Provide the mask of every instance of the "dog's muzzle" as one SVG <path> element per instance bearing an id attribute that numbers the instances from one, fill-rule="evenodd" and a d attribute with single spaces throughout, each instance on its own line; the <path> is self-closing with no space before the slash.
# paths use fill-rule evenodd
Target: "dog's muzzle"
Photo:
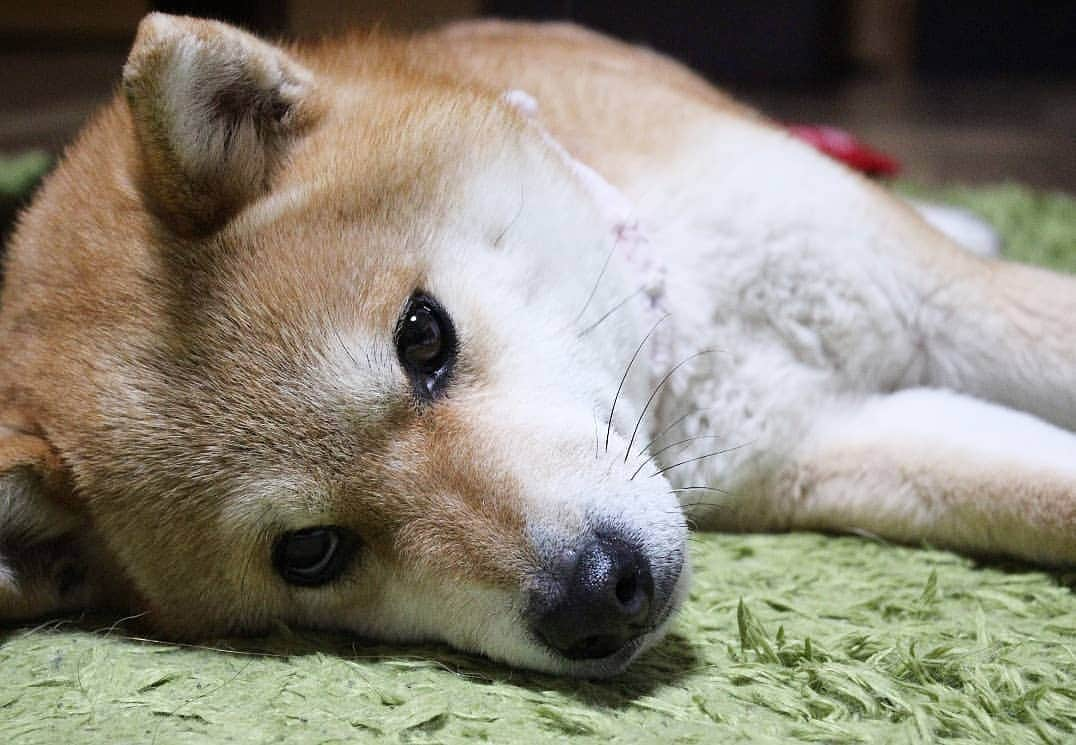
<path id="1" fill-rule="evenodd" d="M 649 560 L 639 548 L 616 536 L 598 535 L 589 539 L 577 550 L 567 552 L 559 558 L 551 577 L 532 592 L 528 612 L 534 634 L 553 650 L 571 660 L 595 660 L 609 657 L 632 645 L 641 637 L 652 630 L 663 620 L 669 600 L 669 589 L 676 581 L 655 583 Z"/>

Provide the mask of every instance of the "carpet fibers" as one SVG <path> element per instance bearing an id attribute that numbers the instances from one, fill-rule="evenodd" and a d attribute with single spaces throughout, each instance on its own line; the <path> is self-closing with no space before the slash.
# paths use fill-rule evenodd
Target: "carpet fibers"
<path id="1" fill-rule="evenodd" d="M 56 621 L 34 628 L 0 630 L 0 741 L 15 743 L 153 743 L 534 742 L 574 740 L 590 742 L 1070 743 L 1076 740 L 1076 576 L 1012 564 L 982 564 L 942 551 L 888 545 L 868 538 L 805 534 L 758 536 L 695 534 L 690 545 L 695 574 L 691 596 L 668 638 L 613 682 L 573 681 L 515 671 L 438 647 L 393 648 L 369 645 L 347 637 L 279 630 L 265 639 L 219 641 L 205 647 L 185 647 L 132 638 L 104 620 Z M 1076 200 L 1005 186 L 986 189 L 912 190 L 919 196 L 938 197 L 976 209 L 1003 229 L 1015 258 L 1076 270 Z"/>

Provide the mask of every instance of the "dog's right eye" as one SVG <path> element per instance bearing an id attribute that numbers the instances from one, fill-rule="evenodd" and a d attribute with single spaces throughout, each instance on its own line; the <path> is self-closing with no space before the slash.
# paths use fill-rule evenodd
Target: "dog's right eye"
<path id="1" fill-rule="evenodd" d="M 359 545 L 359 538 L 349 530 L 333 526 L 318 526 L 285 533 L 276 542 L 273 552 L 273 563 L 277 571 L 284 580 L 292 584 L 311 587 L 323 585 L 339 577 L 354 557 Z"/>
<path id="2" fill-rule="evenodd" d="M 453 324 L 446 311 L 433 297 L 417 292 L 410 299 L 397 324 L 395 339 L 398 357 L 405 371 L 411 379 L 417 395 L 423 399 L 434 399 L 442 393 L 451 374 L 457 351 L 457 341 Z"/>

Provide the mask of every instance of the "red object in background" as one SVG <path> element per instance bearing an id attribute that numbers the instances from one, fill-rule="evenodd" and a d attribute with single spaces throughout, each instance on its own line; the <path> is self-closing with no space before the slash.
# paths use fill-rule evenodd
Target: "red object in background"
<path id="1" fill-rule="evenodd" d="M 836 127 L 816 125 L 791 125 L 787 128 L 794 136 L 810 144 L 820 151 L 844 163 L 850 167 L 871 176 L 893 176 L 899 172 L 901 166 L 897 161 L 857 140 L 849 133 Z"/>

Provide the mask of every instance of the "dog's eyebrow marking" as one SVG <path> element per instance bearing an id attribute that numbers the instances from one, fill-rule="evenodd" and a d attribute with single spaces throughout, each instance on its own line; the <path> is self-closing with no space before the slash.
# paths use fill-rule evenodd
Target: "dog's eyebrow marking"
<path id="1" fill-rule="evenodd" d="M 316 191 L 308 184 L 300 184 L 272 194 L 260 201 L 256 202 L 242 213 L 242 218 L 251 227 L 260 227 L 270 224 L 290 212 L 304 210 Z"/>
<path id="2" fill-rule="evenodd" d="M 254 477 L 232 485 L 229 500 L 225 501 L 219 517 L 219 525 L 229 529 L 241 526 L 254 533 L 261 534 L 270 526 L 277 524 L 287 525 L 295 513 L 294 502 L 311 486 L 287 475 L 274 475 L 263 477 Z"/>

